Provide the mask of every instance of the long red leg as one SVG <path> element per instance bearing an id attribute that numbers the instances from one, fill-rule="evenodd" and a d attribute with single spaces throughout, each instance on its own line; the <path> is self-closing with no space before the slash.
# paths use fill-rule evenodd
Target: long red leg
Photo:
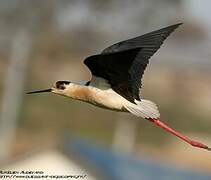
<path id="1" fill-rule="evenodd" d="M 194 141 L 185 136 L 174 130 L 164 123 L 159 119 L 155 119 L 149 118 L 150 119 L 146 119 L 152 122 L 165 130 L 170 133 L 185 141 L 186 142 L 195 147 L 201 148 L 211 151 L 211 147 L 210 149 L 208 146 L 196 141 Z"/>

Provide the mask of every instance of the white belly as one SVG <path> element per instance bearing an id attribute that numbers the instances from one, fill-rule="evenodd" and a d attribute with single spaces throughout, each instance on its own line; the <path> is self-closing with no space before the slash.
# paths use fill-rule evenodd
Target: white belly
<path id="1" fill-rule="evenodd" d="M 88 87 L 91 92 L 91 96 L 88 102 L 97 106 L 113 110 L 122 111 L 128 111 L 123 107 L 129 103 L 130 104 L 132 103 L 130 102 L 111 89 L 111 87 L 109 83 L 105 79 L 98 77 L 92 76 L 92 79 L 90 83 L 90 86 Z"/>
<path id="2" fill-rule="evenodd" d="M 94 104 L 94 105 L 109 109 L 120 111 L 127 111 L 124 107 L 124 105 L 131 104 L 133 104 L 118 94 L 110 88 L 105 90 L 103 90 L 92 87 L 92 90 L 93 94 L 89 101 L 89 103 Z"/>
<path id="3" fill-rule="evenodd" d="M 148 118 L 152 118 L 156 119 L 160 117 L 160 115 L 156 105 L 152 102 L 151 101 L 142 99 L 141 101 L 135 100 L 135 103 L 132 103 L 111 89 L 108 85 L 104 83 L 103 85 L 101 84 L 96 87 L 97 86 L 87 86 L 75 84 L 71 84 L 61 93 L 59 94 L 65 96 L 75 99 L 90 103 L 92 104 L 100 107 L 118 111 L 130 112 L 135 115 L 139 117 Z"/>

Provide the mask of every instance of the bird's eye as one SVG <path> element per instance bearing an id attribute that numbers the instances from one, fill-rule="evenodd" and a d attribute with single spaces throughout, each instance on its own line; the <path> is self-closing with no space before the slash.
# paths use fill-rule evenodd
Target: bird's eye
<path id="1" fill-rule="evenodd" d="M 71 82 L 65 81 L 57 81 L 55 87 L 56 85 L 57 90 L 58 89 L 64 90 L 66 88 L 65 85 L 67 85 Z"/>
<path id="2" fill-rule="evenodd" d="M 62 84 L 58 85 L 57 84 L 57 88 L 63 90 L 65 89 L 64 85 Z"/>

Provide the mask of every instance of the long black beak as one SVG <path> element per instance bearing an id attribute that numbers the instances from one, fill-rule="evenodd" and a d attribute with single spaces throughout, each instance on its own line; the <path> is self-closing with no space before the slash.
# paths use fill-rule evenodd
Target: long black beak
<path id="1" fill-rule="evenodd" d="M 51 89 L 44 89 L 46 90 L 41 90 L 28 92 L 25 94 L 31 94 L 38 93 L 51 92 L 53 90 Z"/>

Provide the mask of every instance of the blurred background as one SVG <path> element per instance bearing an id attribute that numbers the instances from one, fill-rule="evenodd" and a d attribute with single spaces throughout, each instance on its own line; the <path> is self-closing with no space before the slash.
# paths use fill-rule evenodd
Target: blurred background
<path id="1" fill-rule="evenodd" d="M 57 174 L 64 174 L 65 168 L 69 172 L 88 175 L 83 179 L 123 179 L 127 177 L 134 179 L 153 179 L 152 169 L 159 168 L 154 174 L 155 178 L 173 177 L 183 172 L 184 178 L 194 172 L 193 179 L 200 175 L 199 179 L 206 178 L 211 170 L 211 153 L 201 149 L 195 149 L 159 128 L 144 120 L 128 114 L 113 112 L 95 107 L 85 103 L 50 94 L 26 95 L 27 91 L 45 88 L 49 88 L 56 80 L 87 80 L 91 78 L 89 70 L 83 63 L 84 58 L 90 55 L 100 53 L 102 49 L 116 42 L 137 36 L 170 25 L 180 22 L 184 23 L 167 39 L 162 47 L 151 59 L 148 68 L 145 72 L 142 96 L 155 102 L 159 107 L 162 119 L 175 129 L 195 139 L 203 142 L 211 146 L 211 23 L 210 0 L 129 0 L 86 0 L 44 0 L 8 0 L 0 2 L 0 148 L 0 169 L 17 169 L 32 168 L 55 172 L 55 168 L 57 168 Z M 61 170 L 52 164 L 60 164 Z M 129 171 L 129 167 L 133 167 L 133 172 Z M 171 170 L 163 170 L 170 167 Z"/>

